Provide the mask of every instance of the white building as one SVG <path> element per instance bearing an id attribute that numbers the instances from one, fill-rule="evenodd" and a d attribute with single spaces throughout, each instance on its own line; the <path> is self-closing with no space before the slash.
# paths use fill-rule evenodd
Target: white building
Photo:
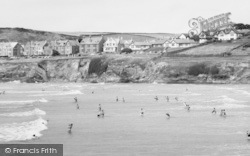
<path id="1" fill-rule="evenodd" d="M 224 41 L 231 40 L 235 40 L 239 38 L 240 36 L 240 34 L 234 29 L 224 29 L 226 30 L 222 30 L 218 31 L 217 36 L 218 40 Z"/>
<path id="2" fill-rule="evenodd" d="M 121 51 L 121 47 L 120 40 L 119 38 L 114 39 L 112 38 L 108 38 L 104 43 L 103 48 L 103 52 L 110 53 L 116 53 Z"/>
<path id="3" fill-rule="evenodd" d="M 198 43 L 193 40 L 185 39 L 175 39 L 173 40 L 169 43 L 169 47 L 172 48 L 177 48 L 182 47 L 182 48 L 194 46 L 198 44 Z"/>

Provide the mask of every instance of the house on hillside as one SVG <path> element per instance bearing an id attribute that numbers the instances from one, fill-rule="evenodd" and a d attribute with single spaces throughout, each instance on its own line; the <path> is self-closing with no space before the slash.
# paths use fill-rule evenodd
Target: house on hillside
<path id="1" fill-rule="evenodd" d="M 132 43 L 129 47 L 131 49 L 136 52 L 143 52 L 143 51 L 152 47 L 152 43 L 146 42 L 136 42 Z"/>
<path id="2" fill-rule="evenodd" d="M 56 51 L 60 53 L 60 55 L 66 55 L 66 45 L 68 41 L 69 40 L 54 40 L 56 41 L 52 41 L 51 40 L 50 45 L 53 51 Z"/>
<path id="3" fill-rule="evenodd" d="M 157 40 L 159 41 L 152 42 L 152 47 L 168 47 L 169 44 L 169 40 Z"/>
<path id="4" fill-rule="evenodd" d="M 209 32 L 204 32 L 202 31 L 199 35 L 199 43 L 204 43 L 208 42 L 208 41 L 213 39 L 213 38 L 212 34 L 211 36 Z"/>
<path id="5" fill-rule="evenodd" d="M 240 37 L 240 33 L 236 30 L 234 29 L 226 29 L 218 31 L 216 35 L 218 39 L 219 40 L 223 41 L 234 40 L 238 39 Z"/>
<path id="6" fill-rule="evenodd" d="M 198 43 L 193 40 L 185 39 L 176 39 L 172 40 L 169 44 L 169 47 L 172 48 L 177 48 L 182 47 L 180 48 L 191 47 L 197 45 Z"/>
<path id="7" fill-rule="evenodd" d="M 109 38 L 104 42 L 103 47 L 103 52 L 108 53 L 120 53 L 123 47 L 124 47 L 119 38 L 114 38 L 116 39 L 112 38 Z"/>
<path id="8" fill-rule="evenodd" d="M 51 55 L 52 51 L 52 50 L 48 42 L 46 41 L 30 41 L 32 42 L 27 42 L 24 46 L 24 55 L 30 56 L 37 55 Z"/>
<path id="9" fill-rule="evenodd" d="M 80 45 L 80 53 L 83 54 L 87 54 L 94 53 L 103 52 L 103 44 L 105 41 L 103 37 L 104 36 L 98 37 L 94 37 L 88 36 L 90 37 L 83 38 L 82 41 L 81 40 L 79 47 Z"/>
<path id="10" fill-rule="evenodd" d="M 121 40 L 122 45 L 123 43 L 123 48 L 129 48 L 129 46 L 133 43 L 135 42 L 131 39 L 129 40 Z"/>
<path id="11" fill-rule="evenodd" d="M 0 42 L 0 56 L 3 57 L 20 57 L 23 53 L 24 50 L 21 44 L 17 42 Z"/>
<path id="12" fill-rule="evenodd" d="M 181 35 L 176 38 L 177 39 L 190 39 L 189 35 L 185 33 L 182 33 Z"/>
<path id="13" fill-rule="evenodd" d="M 79 42 L 77 41 L 72 40 L 68 40 L 68 41 L 65 46 L 65 55 L 67 55 L 78 54 L 79 52 Z"/>

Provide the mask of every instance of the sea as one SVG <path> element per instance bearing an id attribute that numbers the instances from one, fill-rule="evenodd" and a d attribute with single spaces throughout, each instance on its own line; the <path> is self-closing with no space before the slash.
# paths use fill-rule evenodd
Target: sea
<path id="1" fill-rule="evenodd" d="M 212 155 L 239 156 L 250 156 L 250 140 L 245 133 L 250 130 L 250 85 L 237 84 L 211 84 L 207 85 L 201 84 L 135 84 L 129 83 L 125 84 L 99 83 L 36 83 L 30 84 L 17 81 L 5 83 L 0 83 L 0 144 L 63 144 L 63 151 L 65 156 L 86 156 L 90 155 L 98 156 L 102 155 L 107 156 L 117 155 L 132 156 L 167 156 L 208 156 Z M 104 112 L 104 117 L 96 117 L 99 113 L 99 103 Z M 71 122 L 73 126 L 70 134 L 68 130 Z M 221 110 L 225 110 L 226 115 L 220 116 Z M 211 113 L 215 107 L 216 113 Z M 191 106 L 188 111 L 186 105 Z M 74 99 L 77 98 L 77 104 Z M 169 113 L 170 117 L 165 114 Z M 141 115 L 142 110 L 144 114 Z"/>

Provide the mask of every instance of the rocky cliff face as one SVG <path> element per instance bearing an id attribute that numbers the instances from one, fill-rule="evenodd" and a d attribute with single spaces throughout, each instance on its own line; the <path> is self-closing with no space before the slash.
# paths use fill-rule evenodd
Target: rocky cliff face
<path id="1" fill-rule="evenodd" d="M 141 59 L 128 57 L 120 58 L 112 58 L 102 57 L 99 59 L 103 62 L 97 66 L 95 70 L 91 72 L 89 67 L 92 60 L 91 58 L 66 59 L 56 60 L 46 60 L 39 62 L 27 63 L 15 63 L 9 62 L 0 64 L 0 80 L 3 82 L 18 80 L 25 82 L 42 82 L 46 81 L 79 82 L 105 82 L 126 83 L 130 82 L 137 83 L 150 83 L 154 82 L 163 83 L 250 83 L 250 67 L 248 61 L 239 61 L 211 62 L 202 62 L 201 60 L 198 64 L 195 62 L 189 63 L 185 63 L 185 60 L 177 62 L 165 60 Z M 95 73 L 103 64 L 107 65 L 104 72 L 100 73 Z M 201 62 L 203 68 L 198 73 L 191 70 L 197 70 L 196 66 L 200 69 Z M 203 72 L 204 69 L 208 72 Z"/>

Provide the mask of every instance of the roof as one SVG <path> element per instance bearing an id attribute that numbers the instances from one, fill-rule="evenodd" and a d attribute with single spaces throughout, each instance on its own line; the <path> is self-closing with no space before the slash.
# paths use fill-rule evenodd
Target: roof
<path id="1" fill-rule="evenodd" d="M 167 48 L 164 47 L 154 47 L 150 48 L 144 51 L 146 52 L 155 51 L 153 52 L 163 51 Z"/>
<path id="2" fill-rule="evenodd" d="M 193 40 L 185 39 L 175 39 L 171 42 L 175 42 L 179 44 L 194 44 L 197 43 Z"/>
<path id="3" fill-rule="evenodd" d="M 80 44 L 76 41 L 74 40 L 70 40 L 67 42 L 69 42 L 71 46 L 78 46 Z"/>
<path id="4" fill-rule="evenodd" d="M 10 42 L 11 49 L 12 48 L 13 48 L 19 43 L 17 42 Z"/>
<path id="5" fill-rule="evenodd" d="M 189 35 L 187 33 L 183 33 L 179 35 L 178 38 L 182 35 L 183 35 L 188 38 L 189 38 Z"/>
<path id="6" fill-rule="evenodd" d="M 134 42 L 135 45 L 143 46 L 143 45 L 147 46 L 151 46 L 152 44 L 153 43 L 143 42 Z"/>
<path id="7" fill-rule="evenodd" d="M 132 39 L 130 40 L 120 40 L 121 43 L 126 44 L 130 44 L 134 42 Z"/>
<path id="8" fill-rule="evenodd" d="M 51 45 L 54 46 L 65 46 L 68 41 L 69 40 L 54 40 L 56 41 L 51 41 Z"/>
<path id="9" fill-rule="evenodd" d="M 39 46 L 43 47 L 47 42 L 48 41 L 30 41 L 32 42 L 27 42 L 26 46 L 27 44 L 28 46 L 32 44 L 32 45 Z"/>
<path id="10" fill-rule="evenodd" d="M 0 46 L 3 47 L 9 47 L 13 48 L 18 44 L 20 43 L 16 42 L 0 42 Z"/>
<path id="11" fill-rule="evenodd" d="M 151 43 L 153 44 L 151 45 L 161 44 L 165 44 L 163 43 L 168 42 L 168 40 L 159 40 Z"/>
<path id="12" fill-rule="evenodd" d="M 104 43 L 113 42 L 114 42 L 118 44 L 120 41 L 120 39 L 118 38 L 107 38 L 106 42 Z"/>
<path id="13" fill-rule="evenodd" d="M 103 38 L 104 37 L 85 37 L 87 38 L 83 38 L 80 44 L 99 44 Z"/>
<path id="14" fill-rule="evenodd" d="M 236 34 L 240 34 L 239 33 L 236 29 L 230 28 L 231 29 L 226 29 L 220 30 L 219 29 L 218 34 L 222 32 L 225 34 L 228 34 L 232 31 L 236 33 Z"/>

